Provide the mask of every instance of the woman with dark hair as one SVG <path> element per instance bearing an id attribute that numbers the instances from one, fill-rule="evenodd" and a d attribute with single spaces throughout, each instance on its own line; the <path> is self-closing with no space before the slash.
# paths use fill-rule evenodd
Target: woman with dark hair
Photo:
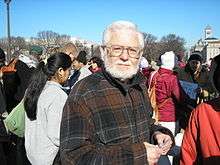
<path id="1" fill-rule="evenodd" d="M 24 104 L 26 113 L 25 120 L 25 147 L 29 161 L 34 165 L 46 164 L 48 165 L 52 164 L 55 157 L 59 149 L 60 127 L 61 120 L 63 108 L 67 98 L 67 94 L 61 89 L 61 86 L 68 78 L 71 65 L 71 60 L 69 56 L 64 53 L 57 53 L 49 57 L 46 65 L 42 61 L 38 66 L 36 71 L 32 77 L 29 86 L 26 91 L 24 99 Z"/>

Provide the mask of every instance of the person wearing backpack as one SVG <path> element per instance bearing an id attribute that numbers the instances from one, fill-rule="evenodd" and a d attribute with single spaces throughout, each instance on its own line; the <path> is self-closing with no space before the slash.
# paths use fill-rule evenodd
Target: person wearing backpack
<path id="1" fill-rule="evenodd" d="M 30 82 L 30 79 L 33 74 L 36 70 L 36 68 L 41 58 L 43 52 L 43 48 L 37 45 L 31 45 L 28 54 L 20 54 L 15 58 L 10 61 L 12 62 L 9 62 L 7 71 L 5 71 L 2 78 L 4 83 L 3 84 L 5 93 L 6 103 L 6 108 L 8 113 L 9 113 L 20 103 L 24 96 L 24 94 Z M 12 133 L 11 138 L 12 140 L 13 138 L 13 142 L 15 149 L 15 153 L 11 153 L 8 155 L 12 155 L 16 158 L 10 159 L 14 162 L 11 164 L 21 165 L 25 164 L 29 164 L 28 160 L 26 156 L 24 144 L 24 138 L 19 137 L 13 134 Z"/>
<path id="2" fill-rule="evenodd" d="M 175 67 L 175 55 L 172 50 L 161 55 L 160 58 L 161 65 L 158 71 L 156 71 L 152 72 L 148 81 L 148 85 L 149 85 L 148 89 L 149 95 L 153 110 L 153 117 L 159 125 L 161 125 L 164 127 L 168 128 L 173 134 L 175 136 L 176 127 L 177 123 L 177 111 L 178 113 L 177 105 L 182 102 L 185 98 L 185 95 L 175 74 L 172 69 Z M 171 163 L 172 163 L 172 159 L 170 158 Z"/>

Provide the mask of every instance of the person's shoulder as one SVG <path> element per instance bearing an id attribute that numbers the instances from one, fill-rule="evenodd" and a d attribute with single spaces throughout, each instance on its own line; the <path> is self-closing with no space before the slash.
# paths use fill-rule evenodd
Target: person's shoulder
<path id="1" fill-rule="evenodd" d="M 85 66 L 81 68 L 80 71 L 81 73 L 88 74 L 88 75 L 91 74 L 92 74 L 92 73 L 87 66 Z"/>
<path id="2" fill-rule="evenodd" d="M 195 113 L 201 114 L 205 114 L 206 115 L 215 111 L 218 112 L 216 111 L 220 112 L 220 98 L 215 98 L 215 99 L 207 101 L 208 102 L 204 102 L 198 105 L 195 109 Z"/>
<path id="3" fill-rule="evenodd" d="M 160 81 L 171 82 L 176 79 L 177 79 L 177 77 L 175 73 L 171 70 L 163 69 L 163 68 L 159 70 L 158 77 Z"/>
<path id="4" fill-rule="evenodd" d="M 47 97 L 47 100 L 53 100 L 57 98 L 58 99 L 65 99 L 67 98 L 67 94 L 62 90 L 60 85 L 53 82 L 50 82 L 48 81 L 45 86 L 41 94 L 43 97 L 44 98 L 46 99 Z"/>
<path id="5" fill-rule="evenodd" d="M 15 67 L 18 72 L 26 70 L 30 70 L 30 69 L 26 63 L 18 59 L 15 65 Z"/>
<path id="6" fill-rule="evenodd" d="M 94 73 L 84 78 L 79 81 L 74 85 L 73 89 L 75 89 L 83 91 L 93 89 L 99 85 L 100 81 L 104 79 L 104 77 L 102 73 L 103 72 L 96 72 L 98 73 Z"/>

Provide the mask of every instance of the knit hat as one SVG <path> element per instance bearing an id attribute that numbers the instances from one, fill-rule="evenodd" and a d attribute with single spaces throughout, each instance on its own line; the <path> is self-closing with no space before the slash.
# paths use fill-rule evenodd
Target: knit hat
<path id="1" fill-rule="evenodd" d="M 0 60 L 5 60 L 5 54 L 3 50 L 3 49 L 0 48 Z"/>
<path id="2" fill-rule="evenodd" d="M 170 69 L 168 70 L 173 70 L 173 69 L 175 65 L 175 60 L 176 62 L 175 57 L 175 55 L 173 51 L 168 51 L 170 52 L 167 52 L 160 56 L 161 64 L 161 68 Z"/>
<path id="3" fill-rule="evenodd" d="M 86 59 L 87 53 L 84 51 L 80 51 L 77 57 L 76 58 L 77 61 L 83 63 L 85 66 L 87 62 L 87 57 Z"/>
<path id="4" fill-rule="evenodd" d="M 142 56 L 141 59 L 139 66 L 139 68 L 142 68 L 140 69 L 145 68 L 146 68 L 150 65 L 149 64 L 146 58 Z"/>
<path id="5" fill-rule="evenodd" d="M 42 55 L 43 53 L 43 48 L 37 45 L 32 45 L 30 48 L 30 54 Z"/>
<path id="6" fill-rule="evenodd" d="M 192 60 L 194 60 L 202 62 L 203 58 L 202 60 L 202 55 L 198 52 L 193 52 L 190 56 L 188 60 L 188 62 Z"/>

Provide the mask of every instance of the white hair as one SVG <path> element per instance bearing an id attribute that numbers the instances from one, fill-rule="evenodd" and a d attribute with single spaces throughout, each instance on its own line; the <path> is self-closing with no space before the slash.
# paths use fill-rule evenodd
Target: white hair
<path id="1" fill-rule="evenodd" d="M 109 41 L 111 38 L 111 33 L 116 31 L 127 30 L 133 31 L 137 33 L 140 46 L 142 47 L 140 48 L 144 48 L 144 41 L 143 34 L 138 30 L 137 25 L 134 24 L 134 23 L 127 21 L 115 21 L 117 22 L 113 22 L 112 24 L 107 27 L 103 34 L 103 41 L 102 41 L 105 46 Z"/>

